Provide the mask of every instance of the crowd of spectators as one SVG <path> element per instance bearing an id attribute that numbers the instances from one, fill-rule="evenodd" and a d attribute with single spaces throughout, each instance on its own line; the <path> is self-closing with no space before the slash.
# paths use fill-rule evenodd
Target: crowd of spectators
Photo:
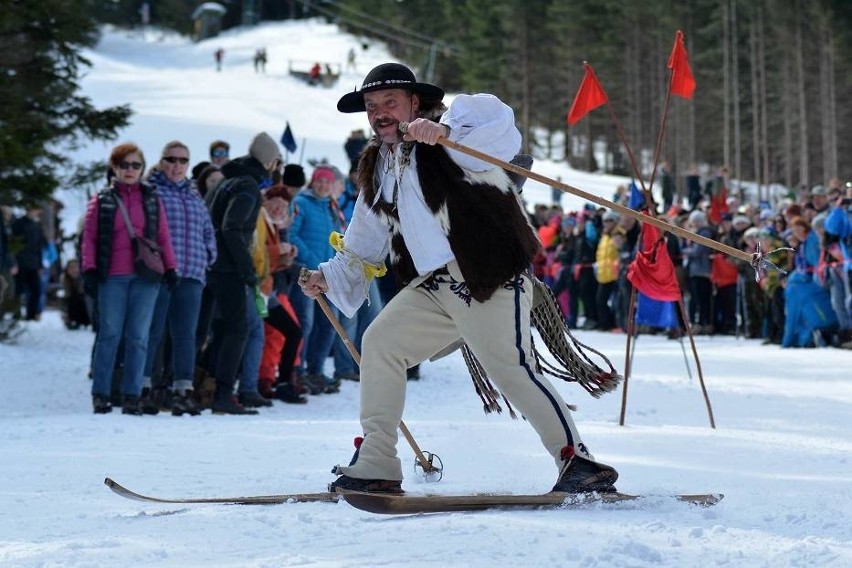
<path id="1" fill-rule="evenodd" d="M 295 404 L 308 403 L 308 395 L 337 393 L 342 380 L 360 381 L 357 364 L 323 312 L 294 284 L 302 267 L 313 268 L 334 254 L 328 233 L 345 231 L 358 193 L 352 168 L 348 175 L 325 163 L 316 163 L 309 178 L 300 164 L 284 164 L 276 141 L 263 132 L 253 138 L 245 156 L 231 157 L 229 143 L 218 139 L 209 145 L 209 157 L 192 166 L 189 146 L 177 140 L 166 143 L 150 168 L 140 147 L 127 143 L 111 149 L 106 187 L 91 198 L 75 239 L 75 254 L 64 264 L 59 277 L 63 318 L 70 331 L 90 327 L 96 333 L 91 355 L 92 400 L 94 413 L 108 413 L 120 405 L 123 414 L 142 415 L 169 411 L 174 415 L 197 415 L 208 407 L 216 414 L 253 414 L 277 401 Z M 16 317 L 37 321 L 46 302 L 45 267 L 55 264 L 44 252 L 51 247 L 42 227 L 41 209 L 33 207 L 16 219 L 6 207 L 0 228 L 0 257 L 4 275 L 0 296 L 17 298 Z M 364 331 L 396 288 L 389 276 L 381 289 L 375 282 L 365 306 L 352 318 L 333 312 L 358 350 Z M 155 245 L 162 262 L 162 273 L 152 276 L 138 271 L 139 248 L 144 240 Z M 416 367 L 408 374 L 411 379 L 420 378 Z M 333 373 L 324 369 L 333 356 Z"/>
<path id="2" fill-rule="evenodd" d="M 673 261 L 687 311 L 691 331 L 697 335 L 737 335 L 787 347 L 834 346 L 852 348 L 852 295 L 850 289 L 852 226 L 852 188 L 833 177 L 827 184 L 799 189 L 773 205 L 741 203 L 728 192 L 725 168 L 702 184 L 694 170 L 685 178 L 685 190 L 666 197 L 667 207 L 657 218 L 746 252 L 762 251 L 767 259 L 785 272 L 763 272 L 758 283 L 751 267 L 703 245 L 666 233 L 666 247 Z M 565 318 L 570 328 L 619 332 L 626 330 L 631 286 L 626 274 L 640 243 L 641 223 L 629 216 L 588 204 L 579 211 L 563 211 L 556 199 L 552 205 L 536 204 L 530 217 L 544 246 L 534 263 L 534 273 L 552 288 L 563 308 Z M 641 195 L 637 188 L 617 187 L 612 200 L 624 206 L 640 209 L 630 198 Z M 687 329 L 683 321 L 669 329 L 645 325 L 638 328 L 650 333 L 665 332 L 672 338 L 680 338 Z"/>
<path id="3" fill-rule="evenodd" d="M 91 199 L 76 239 L 76 255 L 57 269 L 61 239 L 49 239 L 40 207 L 32 207 L 16 218 L 7 207 L 0 218 L 0 303 L 21 318 L 38 321 L 46 303 L 51 280 L 57 280 L 64 321 L 69 330 L 90 328 L 95 332 L 90 373 L 94 413 L 106 413 L 120 405 L 124 414 L 196 415 L 208 407 L 216 414 L 253 414 L 277 401 L 302 405 L 313 395 L 337 393 L 342 380 L 359 381 L 358 366 L 325 313 L 295 285 L 301 267 L 312 269 L 335 254 L 328 234 L 345 231 L 357 196 L 356 165 L 361 132 L 354 132 L 345 145 L 352 165 L 346 174 L 326 163 L 315 164 L 309 178 L 300 164 L 284 164 L 277 143 L 263 132 L 254 137 L 245 155 L 232 158 L 228 142 L 217 140 L 210 144 L 208 158 L 190 167 L 190 149 L 178 140 L 166 143 L 150 169 L 139 146 L 118 144 L 109 155 L 108 185 Z M 657 218 L 746 252 L 761 251 L 784 272 L 767 271 L 756 282 L 752 267 L 703 245 L 666 233 L 666 243 L 687 309 L 688 323 L 679 318 L 670 325 L 640 325 L 638 331 L 681 338 L 688 327 L 696 335 L 736 335 L 786 347 L 852 347 L 852 294 L 850 288 L 852 233 L 852 188 L 832 178 L 824 185 L 802 188 L 774 204 L 742 204 L 728 194 L 725 169 L 703 182 L 692 169 L 679 189 L 663 163 L 660 180 L 666 206 Z M 554 190 L 552 205 L 536 204 L 529 216 L 544 246 L 531 267 L 535 275 L 552 288 L 570 328 L 614 332 L 626 331 L 631 287 L 626 274 L 641 242 L 642 223 L 630 216 L 588 204 L 578 211 L 564 211 Z M 373 280 L 368 300 L 352 319 L 331 308 L 357 350 L 366 328 L 397 290 L 391 275 Z M 152 280 L 140 274 L 135 264 L 140 237 L 158 245 L 163 273 Z M 637 190 L 619 186 L 612 200 L 635 209 Z M 419 369 L 411 368 L 408 379 L 419 379 Z"/>

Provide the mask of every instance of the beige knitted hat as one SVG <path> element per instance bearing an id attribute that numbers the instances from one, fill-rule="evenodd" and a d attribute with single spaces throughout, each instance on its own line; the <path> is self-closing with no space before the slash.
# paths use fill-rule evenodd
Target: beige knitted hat
<path id="1" fill-rule="evenodd" d="M 278 145 L 273 138 L 263 131 L 254 137 L 249 148 L 249 154 L 261 163 L 264 167 L 268 167 L 275 159 L 282 160 L 282 156 Z"/>

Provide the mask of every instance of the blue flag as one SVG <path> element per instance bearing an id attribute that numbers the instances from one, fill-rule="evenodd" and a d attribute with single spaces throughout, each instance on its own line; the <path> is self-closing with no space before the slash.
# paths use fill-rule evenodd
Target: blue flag
<path id="1" fill-rule="evenodd" d="M 631 181 L 630 186 L 630 191 L 629 208 L 634 210 L 638 210 L 644 205 L 645 199 L 643 194 L 636 185 L 635 181 Z"/>
<path id="2" fill-rule="evenodd" d="M 288 121 L 286 126 L 281 138 L 281 143 L 285 148 L 288 152 L 293 153 L 297 150 L 297 144 Z"/>
<path id="3" fill-rule="evenodd" d="M 636 323 L 658 328 L 671 329 L 680 326 L 676 315 L 674 302 L 668 301 L 659 301 L 652 299 L 641 292 L 637 292 L 637 307 L 635 317 Z"/>

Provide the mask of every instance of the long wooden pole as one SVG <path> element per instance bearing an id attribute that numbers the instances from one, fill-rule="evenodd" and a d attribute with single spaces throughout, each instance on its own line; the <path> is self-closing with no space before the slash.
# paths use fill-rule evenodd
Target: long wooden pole
<path id="1" fill-rule="evenodd" d="M 658 219 L 652 215 L 647 215 L 575 187 L 547 177 L 527 169 L 499 159 L 490 155 L 442 137 L 436 142 L 446 147 L 469 155 L 517 174 L 572 194 L 635 219 L 641 222 L 650 224 L 665 232 L 669 232 L 740 260 L 754 266 L 758 256 L 735 248 Z"/>
<path id="2" fill-rule="evenodd" d="M 327 302 L 324 297 L 320 295 L 315 299 L 322 310 L 340 337 L 355 361 L 360 367 L 361 361 L 360 355 L 346 332 L 335 315 L 331 310 Z M 400 420 L 399 429 L 414 452 L 418 461 L 423 468 L 424 472 L 428 473 L 437 472 L 438 468 L 433 465 L 427 458 L 415 440 L 404 422 Z"/>
<path id="3" fill-rule="evenodd" d="M 716 429 L 715 421 L 711 404 L 709 398 L 704 380 L 700 362 L 691 326 L 689 322 L 687 311 L 682 297 L 677 301 L 685 329 L 688 334 L 696 365 L 700 385 L 704 399 L 708 414 L 710 425 L 712 429 Z"/>

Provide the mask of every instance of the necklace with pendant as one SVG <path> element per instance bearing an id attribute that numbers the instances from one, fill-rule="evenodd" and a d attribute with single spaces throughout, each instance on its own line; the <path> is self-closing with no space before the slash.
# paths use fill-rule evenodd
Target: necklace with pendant
<path id="1" fill-rule="evenodd" d="M 394 185 L 392 195 L 392 211 L 397 213 L 398 207 L 398 199 L 400 187 L 400 181 L 405 170 L 410 163 L 410 155 L 414 147 L 414 142 L 408 142 L 402 144 L 398 160 L 395 155 L 394 158 L 398 165 L 394 170 Z"/>

